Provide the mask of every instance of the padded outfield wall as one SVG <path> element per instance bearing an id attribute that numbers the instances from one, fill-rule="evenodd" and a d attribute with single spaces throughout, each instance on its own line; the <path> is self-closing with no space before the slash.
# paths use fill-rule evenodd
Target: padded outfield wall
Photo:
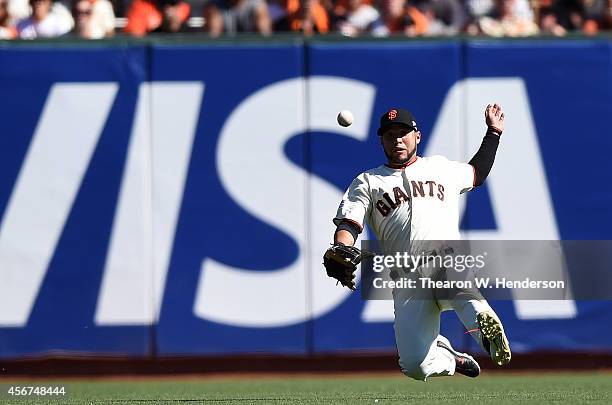
<path id="1" fill-rule="evenodd" d="M 203 44 L 139 43 L 4 44 L 0 49 L 0 236 L 0 358 L 53 354 L 127 355 L 133 357 L 251 353 L 308 354 L 394 350 L 391 301 L 365 301 L 327 278 L 320 263 L 334 229 L 331 219 L 345 187 L 360 171 L 381 164 L 383 157 L 375 131 L 379 115 L 394 105 L 413 110 L 423 132 L 420 155 L 442 154 L 455 159 L 470 159 L 484 133 L 482 108 L 493 99 L 502 103 L 509 119 L 493 171 L 485 185 L 468 195 L 462 207 L 461 228 L 466 237 L 497 239 L 612 239 L 612 135 L 609 123 L 612 106 L 612 41 L 604 40 L 537 41 L 347 42 L 299 41 Z M 612 301 L 501 301 L 492 303 L 504 321 L 515 352 L 563 350 L 612 352 Z M 443 332 L 458 348 L 475 349 L 454 314 L 444 314 Z M 354 111 L 355 125 L 340 129 L 334 118 L 340 109 Z"/>

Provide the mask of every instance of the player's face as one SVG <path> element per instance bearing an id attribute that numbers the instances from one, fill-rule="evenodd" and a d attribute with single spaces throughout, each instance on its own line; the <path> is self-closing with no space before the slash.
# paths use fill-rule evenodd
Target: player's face
<path id="1" fill-rule="evenodd" d="M 383 133 L 381 141 L 385 154 L 387 157 L 390 164 L 398 165 L 402 165 L 410 161 L 416 153 L 418 143 L 420 142 L 420 132 L 412 130 L 400 125 L 393 125 L 388 130 Z"/>

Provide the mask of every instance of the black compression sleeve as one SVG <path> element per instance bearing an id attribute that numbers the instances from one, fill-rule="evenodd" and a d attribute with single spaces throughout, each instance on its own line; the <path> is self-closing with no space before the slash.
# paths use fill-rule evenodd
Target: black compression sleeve
<path id="1" fill-rule="evenodd" d="M 475 174 L 475 181 L 474 186 L 479 186 L 483 184 L 493 165 L 496 153 L 499 143 L 500 133 L 495 129 L 489 128 L 485 136 L 479 149 L 474 156 L 468 163 L 474 168 Z"/>

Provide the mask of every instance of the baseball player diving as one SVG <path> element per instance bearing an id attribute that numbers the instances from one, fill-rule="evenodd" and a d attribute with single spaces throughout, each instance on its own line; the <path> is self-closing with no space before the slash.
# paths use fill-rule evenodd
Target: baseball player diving
<path id="1" fill-rule="evenodd" d="M 500 105 L 492 104 L 485 108 L 486 133 L 479 149 L 468 163 L 451 161 L 442 156 L 421 157 L 416 154 L 422 136 L 416 121 L 410 112 L 399 108 L 390 110 L 382 115 L 377 133 L 388 163 L 362 173 L 354 179 L 343 197 L 334 220 L 337 228 L 334 234 L 334 244 L 325 252 L 324 263 L 328 275 L 351 289 L 355 289 L 354 272 L 358 263 L 365 257 L 354 245 L 366 222 L 385 251 L 385 243 L 397 251 L 398 246 L 412 253 L 433 249 L 430 241 L 451 241 L 459 239 L 459 195 L 483 184 L 492 167 L 504 126 L 504 114 Z M 458 373 L 471 377 L 480 375 L 480 365 L 468 354 L 455 351 L 448 340 L 440 334 L 440 315 L 442 311 L 453 309 L 468 331 L 497 365 L 507 365 L 511 358 L 511 351 L 501 321 L 479 292 L 466 290 L 445 299 L 439 298 L 433 288 L 393 288 L 395 316 L 394 327 L 400 367 L 405 376 L 424 381 L 429 377 L 451 375 Z"/>

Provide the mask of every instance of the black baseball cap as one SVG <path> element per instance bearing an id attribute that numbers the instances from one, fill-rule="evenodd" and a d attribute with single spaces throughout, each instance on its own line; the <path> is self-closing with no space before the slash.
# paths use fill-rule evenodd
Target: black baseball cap
<path id="1" fill-rule="evenodd" d="M 380 137 L 392 124 L 400 124 L 412 130 L 418 131 L 418 127 L 415 119 L 411 112 L 401 109 L 390 109 L 381 116 L 380 121 L 380 126 L 377 131 L 377 133 Z"/>

